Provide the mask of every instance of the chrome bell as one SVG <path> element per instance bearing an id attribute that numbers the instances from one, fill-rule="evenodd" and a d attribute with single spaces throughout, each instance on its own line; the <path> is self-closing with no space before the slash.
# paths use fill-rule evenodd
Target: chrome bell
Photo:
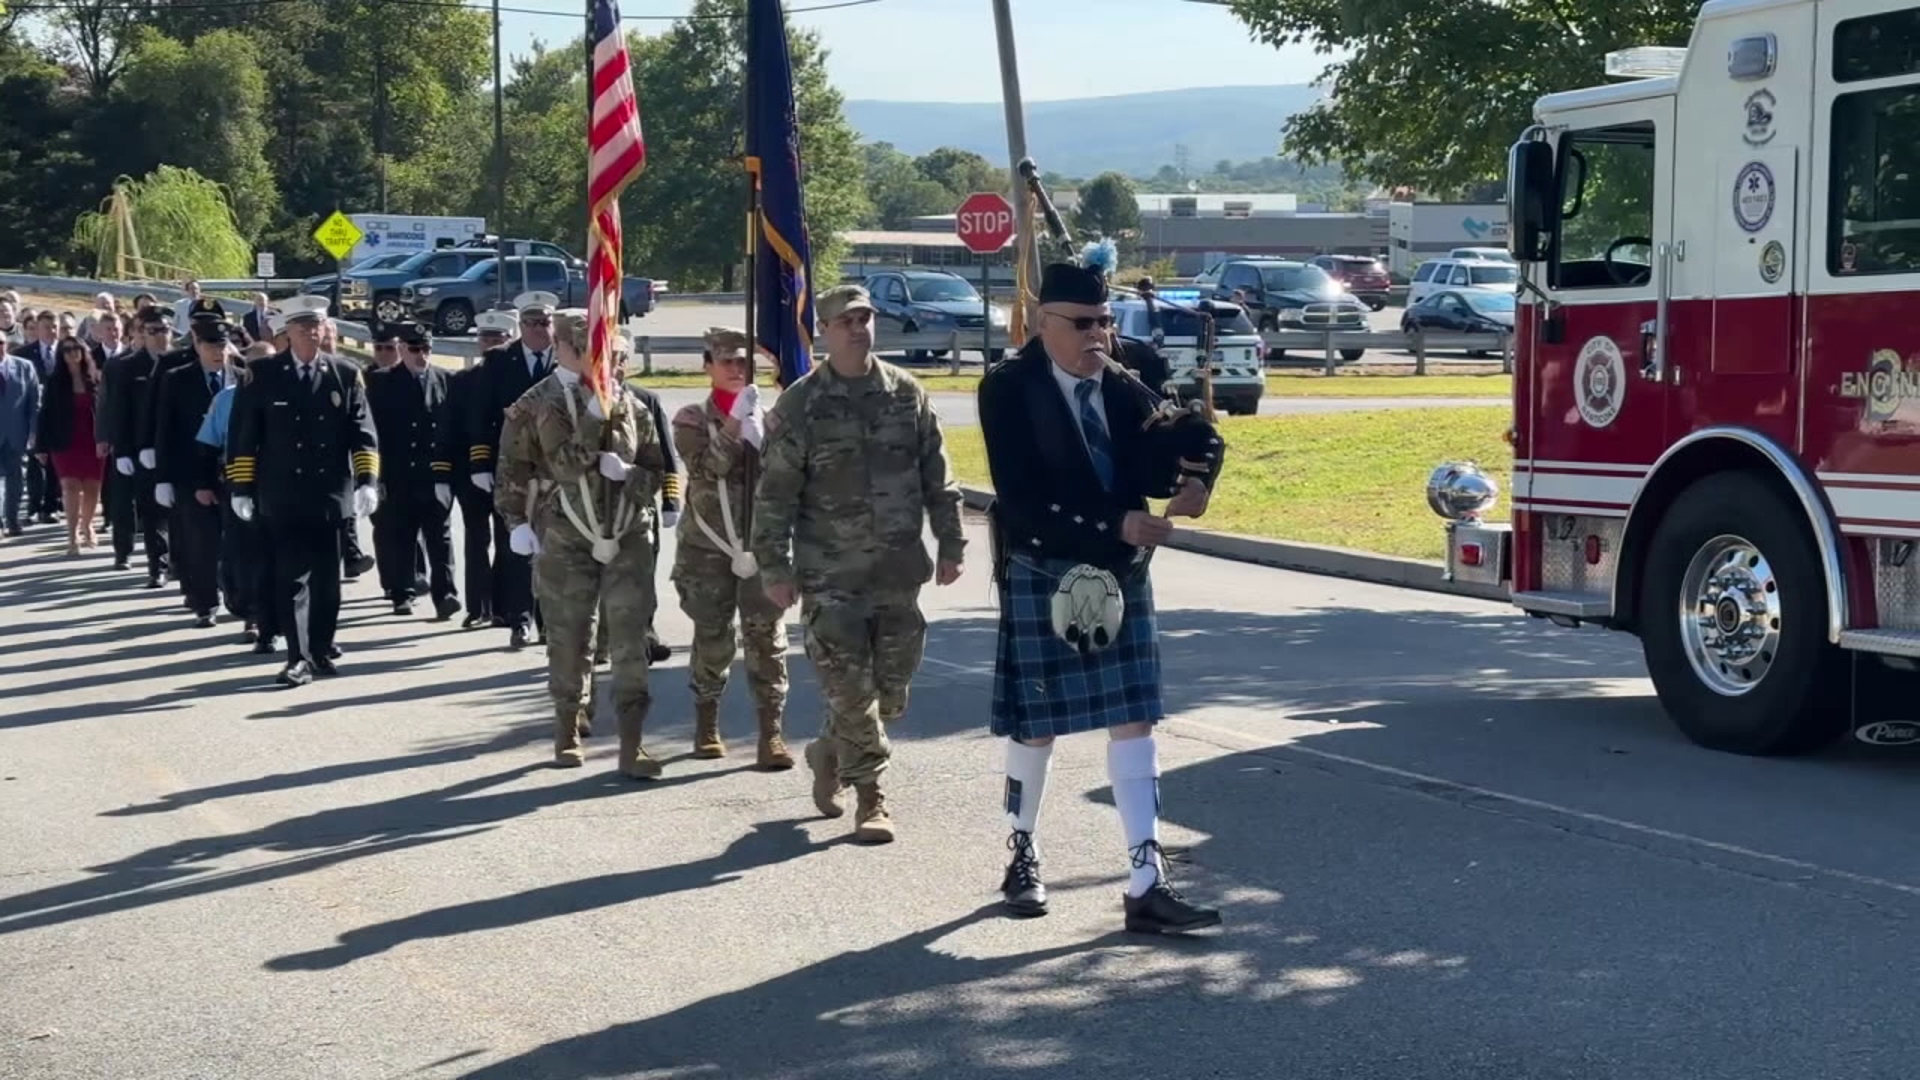
<path id="1" fill-rule="evenodd" d="M 1499 493 L 1498 484 L 1471 462 L 1448 462 L 1434 469 L 1427 484 L 1426 493 L 1429 506 L 1438 516 L 1451 521 L 1475 521 L 1496 503 Z"/>

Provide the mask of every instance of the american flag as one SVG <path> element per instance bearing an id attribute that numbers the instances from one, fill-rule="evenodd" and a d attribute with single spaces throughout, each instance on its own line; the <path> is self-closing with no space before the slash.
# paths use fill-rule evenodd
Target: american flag
<path id="1" fill-rule="evenodd" d="M 614 391 L 613 345 L 621 297 L 622 235 L 618 195 L 643 169 L 647 157 L 626 42 L 616 0 L 591 0 L 593 47 L 588 179 L 590 203 L 590 229 L 588 275 L 590 339 L 588 378 L 605 411 Z"/>

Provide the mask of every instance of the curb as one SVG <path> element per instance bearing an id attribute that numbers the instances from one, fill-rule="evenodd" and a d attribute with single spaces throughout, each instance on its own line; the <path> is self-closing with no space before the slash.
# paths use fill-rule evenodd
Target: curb
<path id="1" fill-rule="evenodd" d="M 1501 587 L 1445 580 L 1443 563 L 1434 561 L 1411 559 L 1340 548 L 1178 527 L 1165 547 L 1201 555 L 1293 571 L 1496 602 L 1510 602 L 1510 594 Z M 990 490 L 961 485 L 965 507 L 978 511 L 985 510 L 994 495 Z"/>

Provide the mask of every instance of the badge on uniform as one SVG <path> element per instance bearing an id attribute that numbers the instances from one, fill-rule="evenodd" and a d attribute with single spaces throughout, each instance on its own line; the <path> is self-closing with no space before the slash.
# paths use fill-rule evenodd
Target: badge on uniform
<path id="1" fill-rule="evenodd" d="M 340 395 L 338 391 L 335 391 L 330 394 L 330 400 L 332 405 L 337 408 L 341 406 L 342 403 Z"/>

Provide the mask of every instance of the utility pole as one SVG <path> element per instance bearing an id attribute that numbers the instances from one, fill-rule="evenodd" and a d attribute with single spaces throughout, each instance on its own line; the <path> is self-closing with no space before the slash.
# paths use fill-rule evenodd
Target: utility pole
<path id="1" fill-rule="evenodd" d="M 494 234 L 505 237 L 506 233 L 506 180 L 507 152 L 504 137 L 504 91 L 502 69 L 501 24 L 499 0 L 492 0 L 492 15 L 494 94 L 494 162 L 496 189 Z M 503 252 L 497 252 L 496 273 L 497 288 L 496 307 L 506 307 L 506 276 Z"/>
<path id="2" fill-rule="evenodd" d="M 376 36 L 374 44 L 374 64 L 376 108 L 374 138 L 374 146 L 378 168 L 378 200 L 381 213 L 388 213 L 388 172 L 387 149 L 388 119 L 388 99 L 384 37 Z M 380 9 L 376 4 L 374 9 L 377 13 Z M 380 19 L 374 20 L 378 26 Z"/>
<path id="3" fill-rule="evenodd" d="M 1027 250 L 1027 271 L 1030 287 L 1037 290 L 1040 279 L 1040 251 L 1033 235 L 1033 210 L 1026 185 L 1018 175 L 1017 166 L 1027 155 L 1023 108 L 1020 93 L 1018 67 L 1010 9 L 1010 0 L 992 0 L 996 32 L 1010 160 L 1011 192 L 1016 224 L 1015 273 L 1017 282 L 1019 275 L 1020 250 Z M 1015 304 L 1024 304 L 1025 297 L 1016 295 Z"/>

